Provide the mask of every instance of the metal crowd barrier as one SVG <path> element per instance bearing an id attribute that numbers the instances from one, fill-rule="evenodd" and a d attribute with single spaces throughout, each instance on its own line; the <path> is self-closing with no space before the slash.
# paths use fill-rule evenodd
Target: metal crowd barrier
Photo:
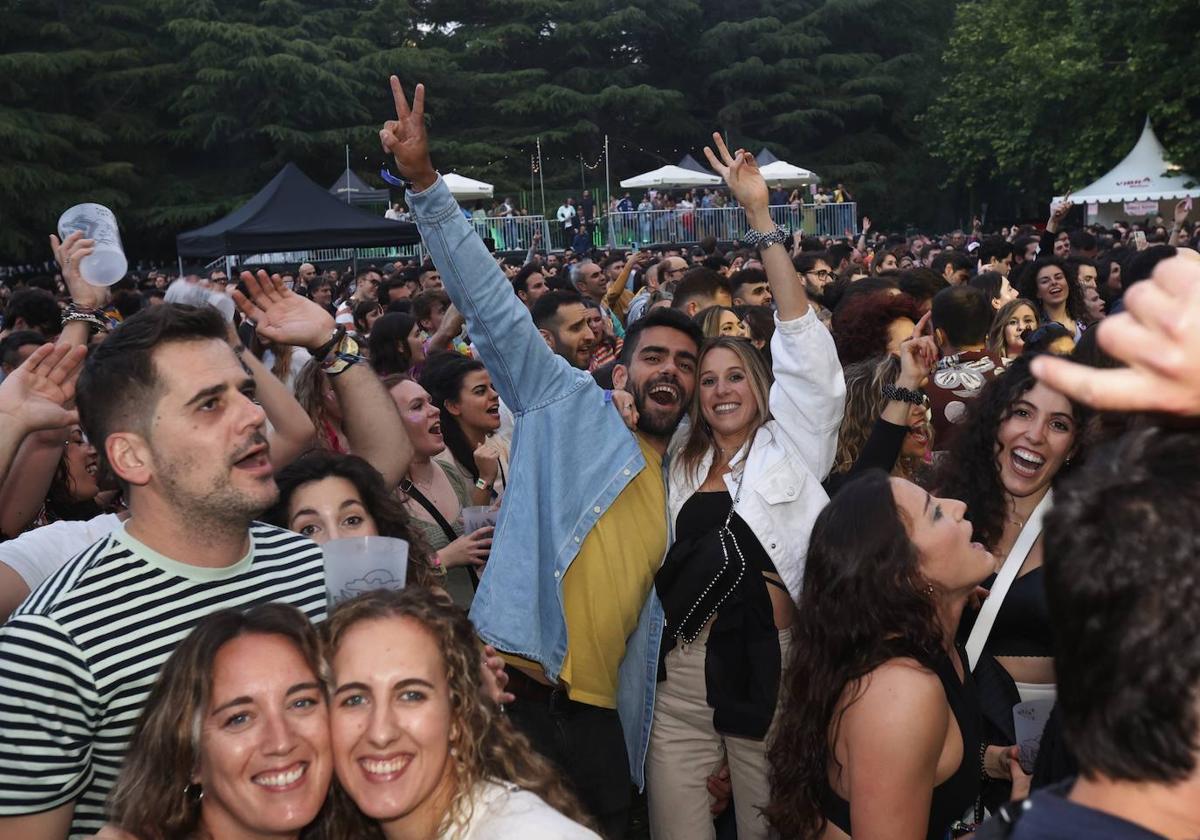
<path id="1" fill-rule="evenodd" d="M 694 244 L 709 236 L 723 242 L 741 240 L 747 231 L 745 213 L 741 207 L 727 207 L 618 212 L 608 214 L 599 224 L 593 237 L 596 247 L 608 245 L 625 248 L 639 245 L 669 243 Z M 770 206 L 771 217 L 776 223 L 790 230 L 802 230 L 806 235 L 831 236 L 857 235 L 858 229 L 856 202 L 845 202 L 833 204 L 811 204 L 794 207 L 787 205 Z"/>

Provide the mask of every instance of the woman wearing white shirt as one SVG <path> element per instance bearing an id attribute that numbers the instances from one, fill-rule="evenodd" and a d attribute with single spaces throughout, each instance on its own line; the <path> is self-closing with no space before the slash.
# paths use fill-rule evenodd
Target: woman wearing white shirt
<path id="1" fill-rule="evenodd" d="M 586 818 L 556 769 L 534 751 L 526 738 L 515 730 L 496 704 L 481 694 L 481 644 L 465 612 L 431 590 L 414 587 L 399 591 L 377 590 L 339 604 L 322 627 L 331 676 L 330 731 L 334 767 L 340 785 L 334 792 L 331 817 L 352 827 L 349 837 L 419 838 L 469 840 L 600 840 L 584 823 Z"/>
<path id="2" fill-rule="evenodd" d="M 733 156 L 714 134 L 720 157 L 705 149 L 712 167 L 723 176 L 756 233 L 777 309 L 777 328 L 772 343 L 775 384 L 749 341 L 724 337 L 705 343 L 698 364 L 699 376 L 689 438 L 672 460 L 667 504 L 677 540 L 655 581 L 668 620 L 647 763 L 650 824 L 655 839 L 714 837 L 705 779 L 727 756 L 741 840 L 767 837 L 767 824 L 757 812 L 769 799 L 765 740 L 772 722 L 812 525 L 828 498 L 819 483 L 832 466 L 846 391 L 832 338 L 811 309 L 803 285 L 798 283 L 781 232 L 769 218 L 767 187 L 751 155 L 740 150 Z"/>

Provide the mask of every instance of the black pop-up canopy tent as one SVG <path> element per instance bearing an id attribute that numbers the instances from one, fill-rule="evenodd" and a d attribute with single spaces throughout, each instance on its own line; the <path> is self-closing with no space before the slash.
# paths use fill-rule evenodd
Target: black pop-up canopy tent
<path id="1" fill-rule="evenodd" d="M 336 196 L 344 203 L 354 204 L 379 203 L 390 203 L 390 195 L 389 190 L 380 188 L 372 188 L 357 174 L 347 168 L 333 185 L 329 188 L 328 192 Z"/>
<path id="2" fill-rule="evenodd" d="M 245 204 L 222 219 L 201 228 L 177 235 L 178 256 L 192 258 L 305 250 L 319 248 L 340 248 L 414 244 L 421 240 L 415 224 L 389 220 L 346 204 L 308 178 L 298 167 L 290 162 L 261 190 Z"/>

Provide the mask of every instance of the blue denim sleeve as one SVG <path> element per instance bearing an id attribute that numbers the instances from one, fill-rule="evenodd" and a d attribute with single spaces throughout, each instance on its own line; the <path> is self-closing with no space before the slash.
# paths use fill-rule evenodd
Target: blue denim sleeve
<path id="1" fill-rule="evenodd" d="M 465 219 L 441 176 L 434 185 L 419 193 L 408 192 L 408 200 L 428 252 L 440 272 L 448 295 L 465 318 L 472 342 L 492 377 L 494 386 L 507 406 L 516 414 L 538 407 L 591 379 L 587 372 L 577 371 L 550 350 L 505 276 L 472 227 Z"/>

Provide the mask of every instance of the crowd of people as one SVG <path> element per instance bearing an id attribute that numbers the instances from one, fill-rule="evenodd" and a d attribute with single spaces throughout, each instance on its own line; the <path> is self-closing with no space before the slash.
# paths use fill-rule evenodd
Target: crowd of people
<path id="1" fill-rule="evenodd" d="M 79 267 L 95 245 L 78 233 L 50 243 L 61 273 L 13 292 L 5 307 L 0 358 L 0 836 L 27 838 L 561 838 L 626 838 L 640 791 L 652 838 L 716 838 L 1192 838 L 1200 834 L 1200 610 L 1192 565 L 1199 549 L 1200 255 L 1185 203 L 1166 226 L 1065 229 L 1070 203 L 1055 204 L 1045 227 L 908 236 L 804 237 L 774 224 L 771 194 L 752 156 L 714 136 L 704 153 L 750 226 L 744 242 L 493 254 L 430 160 L 420 85 L 410 102 L 393 76 L 396 116 L 379 131 L 431 258 L 340 273 L 315 267 L 177 277 L 154 273 L 107 289 L 87 284 Z M 408 544 L 405 587 L 333 599 L 322 546 L 350 537 L 394 538 Z"/>

